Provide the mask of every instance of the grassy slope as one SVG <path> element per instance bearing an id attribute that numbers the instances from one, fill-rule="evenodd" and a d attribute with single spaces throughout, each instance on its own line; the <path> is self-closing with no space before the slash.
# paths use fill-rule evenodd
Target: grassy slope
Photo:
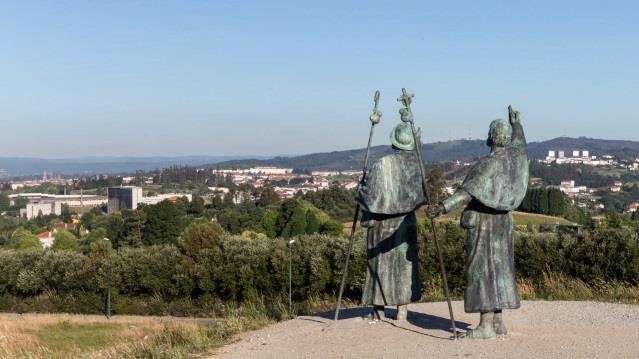
<path id="1" fill-rule="evenodd" d="M 573 224 L 573 223 L 563 218 L 538 214 L 515 211 L 514 210 L 513 215 L 516 226 L 530 224 L 534 226 L 538 226 L 542 224 Z M 445 215 L 437 219 L 438 222 L 447 221 L 451 221 L 458 222 L 463 209 L 458 209 L 450 213 Z M 352 222 L 343 222 L 345 233 L 350 233 Z M 417 217 L 422 220 L 427 218 L 426 217 L 424 210 L 420 209 L 417 213 Z M 360 231 L 362 227 L 358 226 L 358 231 Z"/>
<path id="2" fill-rule="evenodd" d="M 564 218 L 524 212 L 514 211 L 513 216 L 515 221 L 515 225 L 526 225 L 530 223 L 534 226 L 537 226 L 541 224 L 573 224 Z M 440 218 L 439 221 L 458 221 L 462 213 L 463 209 L 458 209 L 450 213 L 445 215 Z M 421 218 L 425 218 L 424 211 L 420 211 L 418 215 Z"/>

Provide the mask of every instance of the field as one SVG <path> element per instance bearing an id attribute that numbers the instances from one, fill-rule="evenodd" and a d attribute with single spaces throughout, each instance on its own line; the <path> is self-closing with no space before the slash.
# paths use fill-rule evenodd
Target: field
<path id="1" fill-rule="evenodd" d="M 574 223 L 560 217 L 515 211 L 513 211 L 513 215 L 515 226 L 525 226 L 529 224 L 533 226 L 538 226 L 542 224 L 556 224 L 569 225 Z M 458 222 L 463 209 L 457 209 L 451 213 L 444 215 L 436 220 L 439 222 L 452 221 Z M 352 222 L 343 222 L 344 229 L 344 233 L 350 233 Z M 418 219 L 426 219 L 425 210 L 421 209 L 416 212 Z M 361 231 L 362 229 L 358 224 L 357 230 Z"/>
<path id="2" fill-rule="evenodd" d="M 542 224 L 573 224 L 573 223 L 563 218 L 538 214 L 514 211 L 513 215 L 516 226 L 522 225 L 526 225 L 530 224 L 534 226 L 538 226 Z M 440 221 L 458 221 L 461 215 L 462 209 L 459 209 L 452 212 L 441 217 Z M 421 217 L 424 217 L 423 211 L 421 211 Z"/>
<path id="3" fill-rule="evenodd" d="M 217 348 L 227 342 L 229 338 L 239 332 L 258 328 L 271 322 L 267 319 L 259 320 L 255 318 L 249 320 L 238 317 L 227 319 L 191 319 L 168 317 L 115 316 L 110 319 L 100 316 L 60 314 L 14 314 L 2 313 L 0 317 L 0 358 L 137 358 L 141 357 L 156 358 L 186 358 L 198 354 L 210 353 Z"/>

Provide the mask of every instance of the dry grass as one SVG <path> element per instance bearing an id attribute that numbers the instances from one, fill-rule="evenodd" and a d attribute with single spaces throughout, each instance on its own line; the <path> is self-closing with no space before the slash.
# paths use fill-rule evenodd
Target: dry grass
<path id="1" fill-rule="evenodd" d="M 100 316 L 60 314 L 0 314 L 0 358 L 6 358 L 187 358 L 197 354 L 208 353 L 227 342 L 238 332 L 259 328 L 272 322 L 264 316 L 243 308 L 238 308 L 223 319 L 200 319 L 160 317 L 117 316 L 110 319 Z"/>
<path id="2" fill-rule="evenodd" d="M 195 320 L 174 318 L 119 316 L 108 319 L 102 316 L 59 314 L 0 314 L 0 356 L 4 358 L 21 357 L 33 358 L 48 357 L 57 357 L 61 358 L 82 357 L 97 358 L 109 351 L 123 345 L 147 341 L 167 327 L 181 328 L 187 331 L 197 330 L 199 325 Z"/>
<path id="3" fill-rule="evenodd" d="M 588 284 L 577 278 L 570 278 L 563 274 L 549 273 L 544 273 L 543 279 L 539 284 L 530 279 L 518 279 L 518 288 L 521 298 L 527 300 L 555 300 L 578 301 L 595 301 L 632 304 L 639 304 L 639 286 L 622 283 L 617 283 L 601 282 L 594 284 Z M 442 286 L 441 281 L 437 276 L 424 283 L 422 301 L 441 301 L 446 299 L 444 293 Z M 454 299 L 463 299 L 461 296 Z"/>
<path id="4" fill-rule="evenodd" d="M 519 289 L 522 298 L 532 300 L 538 299 L 553 300 L 574 300 L 581 301 L 588 300 L 632 304 L 639 304 L 639 286 L 635 286 L 622 283 L 601 282 L 593 284 L 588 284 L 577 278 L 569 278 L 563 274 L 549 273 L 544 273 L 544 277 L 542 283 L 534 283 L 529 279 L 522 279 L 518 281 Z"/>

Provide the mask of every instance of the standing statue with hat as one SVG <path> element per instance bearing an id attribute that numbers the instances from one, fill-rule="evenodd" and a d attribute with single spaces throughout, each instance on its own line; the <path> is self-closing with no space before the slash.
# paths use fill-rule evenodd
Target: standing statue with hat
<path id="1" fill-rule="evenodd" d="M 415 210 L 425 203 L 420 170 L 415 159 L 415 150 L 420 143 L 415 144 L 415 137 L 419 143 L 419 133 L 413 137 L 411 126 L 407 121 L 402 121 L 391 131 L 390 138 L 394 153 L 381 158 L 371 166 L 365 183 L 358 191 L 357 199 L 363 210 L 361 225 L 367 229 L 367 274 L 363 292 L 362 305 L 374 306 L 370 319 L 383 319 L 385 306 L 397 306 L 397 320 L 405 320 L 407 315 L 407 304 L 420 300 L 421 292 L 417 239 L 417 225 Z M 410 115 L 406 112 L 400 112 L 402 117 Z"/>
<path id="2" fill-rule="evenodd" d="M 529 177 L 529 169 L 526 140 L 518 112 L 509 107 L 509 121 L 501 119 L 493 121 L 490 125 L 487 144 L 491 149 L 490 155 L 482 158 L 471 170 L 458 190 L 430 211 L 429 217 L 433 218 L 465 205 L 467 205 L 461 216 L 461 226 L 468 230 L 466 248 L 467 260 L 464 304 L 466 313 L 481 313 L 480 324 L 465 334 L 465 338 L 478 339 L 492 338 L 498 335 L 508 334 L 502 315 L 502 309 L 516 309 L 520 307 L 520 300 L 517 289 L 514 264 L 514 226 L 511 212 L 520 205 L 526 193 Z"/>

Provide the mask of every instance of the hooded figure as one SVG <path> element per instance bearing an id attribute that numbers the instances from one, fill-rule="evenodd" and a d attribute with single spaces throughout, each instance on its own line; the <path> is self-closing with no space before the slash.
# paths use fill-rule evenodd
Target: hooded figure
<path id="1" fill-rule="evenodd" d="M 466 313 L 481 313 L 481 325 L 465 334 L 469 338 L 491 338 L 498 334 L 506 334 L 507 330 L 503 323 L 502 309 L 516 309 L 520 307 L 520 303 L 515 276 L 514 259 L 514 231 L 512 211 L 520 205 L 526 193 L 529 177 L 529 171 L 526 141 L 518 113 L 509 107 L 509 121 L 499 119 L 491 122 L 487 144 L 491 149 L 490 155 L 483 158 L 473 167 L 458 190 L 432 210 L 429 215 L 432 218 L 451 211 L 463 205 L 467 205 L 461 217 L 461 226 L 468 230 L 468 237 L 466 245 L 467 264 L 466 273 L 466 287 L 464 297 L 464 305 Z"/>
<path id="2" fill-rule="evenodd" d="M 390 136 L 395 153 L 385 156 L 373 164 L 369 172 L 365 185 L 359 189 L 357 199 L 363 208 L 362 226 L 368 229 L 367 236 L 367 274 L 363 292 L 362 305 L 373 305 L 372 319 L 381 319 L 384 314 L 384 306 L 398 306 L 397 320 L 405 320 L 407 313 L 406 304 L 419 300 L 421 296 L 417 240 L 417 230 L 415 210 L 425 202 L 422 187 L 422 179 L 415 155 L 415 145 L 410 124 L 402 122 L 393 129 Z"/>

